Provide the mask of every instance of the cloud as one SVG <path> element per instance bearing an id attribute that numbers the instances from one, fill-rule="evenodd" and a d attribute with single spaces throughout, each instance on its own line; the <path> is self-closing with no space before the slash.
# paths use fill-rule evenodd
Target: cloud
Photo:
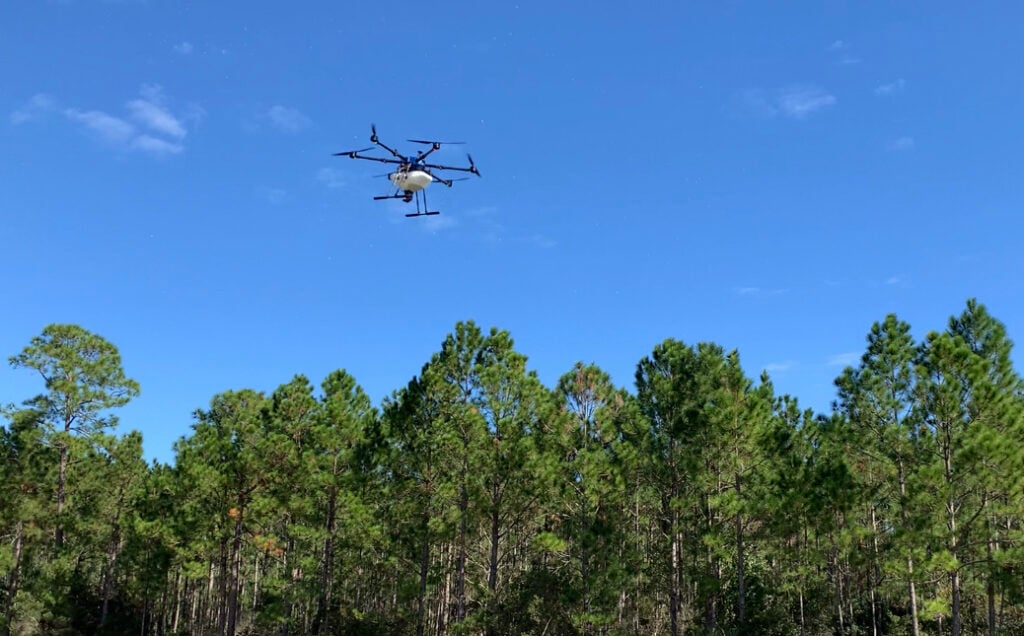
<path id="1" fill-rule="evenodd" d="M 339 189 L 344 188 L 347 184 L 344 172 L 336 168 L 322 168 L 317 172 L 316 179 L 321 184 L 330 189 Z"/>
<path id="2" fill-rule="evenodd" d="M 839 63 L 844 65 L 857 64 L 861 62 L 860 59 L 852 55 L 849 51 L 851 47 L 848 43 L 843 40 L 835 40 L 828 48 L 829 51 L 837 55 Z"/>
<path id="3" fill-rule="evenodd" d="M 777 100 L 777 105 L 784 114 L 793 118 L 802 119 L 822 109 L 835 104 L 837 100 L 834 96 L 821 88 L 813 87 L 791 87 L 780 91 Z"/>
<path id="4" fill-rule="evenodd" d="M 830 356 L 827 362 L 828 366 L 840 366 L 844 367 L 851 366 L 859 362 L 861 357 L 861 354 L 857 352 L 847 352 Z"/>
<path id="5" fill-rule="evenodd" d="M 278 205 L 286 201 L 288 197 L 287 191 L 279 188 L 267 187 L 260 187 L 258 190 L 258 195 L 272 205 Z"/>
<path id="6" fill-rule="evenodd" d="M 308 117 L 296 109 L 279 105 L 275 105 L 269 109 L 265 115 L 272 125 L 282 132 L 291 133 L 296 133 L 311 126 L 312 122 Z"/>
<path id="7" fill-rule="evenodd" d="M 535 234 L 530 238 L 530 242 L 536 246 L 545 249 L 550 249 L 555 247 L 558 245 L 557 241 L 543 234 Z"/>
<path id="8" fill-rule="evenodd" d="M 788 289 L 782 288 L 765 288 L 750 286 L 752 287 L 741 287 L 736 289 L 736 293 L 741 296 L 756 298 L 762 298 L 780 295 L 789 291 Z"/>
<path id="9" fill-rule="evenodd" d="M 886 279 L 884 282 L 885 285 L 891 286 L 903 284 L 905 282 L 902 277 L 897 275 L 893 275 Z"/>
<path id="10" fill-rule="evenodd" d="M 153 137 L 147 134 L 142 134 L 131 141 L 131 148 L 144 151 L 154 154 L 177 154 L 183 151 L 184 147 L 181 143 L 169 141 Z"/>
<path id="11" fill-rule="evenodd" d="M 194 51 L 194 47 L 191 43 L 187 41 L 180 42 L 182 43 L 175 44 L 173 48 L 176 53 L 183 55 L 189 55 Z"/>
<path id="12" fill-rule="evenodd" d="M 66 109 L 65 114 L 70 120 L 80 123 L 88 130 L 95 134 L 104 141 L 116 144 L 128 144 L 136 134 L 136 128 L 129 122 L 101 111 L 89 111 L 83 112 L 76 109 Z"/>
<path id="13" fill-rule="evenodd" d="M 765 365 L 764 370 L 768 372 L 780 372 L 785 371 L 793 367 L 796 363 L 792 361 L 788 360 L 786 361 L 769 363 Z"/>
<path id="14" fill-rule="evenodd" d="M 138 122 L 156 131 L 168 136 L 180 139 L 186 136 L 186 130 L 182 122 L 161 105 L 163 99 L 162 90 L 158 87 L 144 87 L 142 92 L 146 98 L 129 101 L 126 106 L 134 119 Z"/>
<path id="15" fill-rule="evenodd" d="M 837 101 L 836 97 L 822 88 L 810 86 L 795 86 L 777 90 L 774 96 L 770 96 L 760 89 L 748 89 L 739 94 L 738 103 L 741 111 L 750 116 L 767 119 L 772 118 L 780 114 L 795 119 L 803 119 L 826 107 L 834 105 Z"/>
<path id="16" fill-rule="evenodd" d="M 441 214 L 439 215 L 426 216 L 421 219 L 415 219 L 420 222 L 423 230 L 428 232 L 435 233 L 453 228 L 457 226 L 458 222 L 456 218 L 450 215 Z"/>
<path id="17" fill-rule="evenodd" d="M 22 107 L 14 111 L 10 114 L 10 122 L 14 125 L 21 125 L 38 119 L 50 112 L 56 109 L 56 101 L 48 95 L 41 93 L 34 96 Z"/>
<path id="18" fill-rule="evenodd" d="M 184 116 L 175 115 L 165 104 L 166 100 L 163 90 L 159 85 L 148 84 L 141 87 L 139 93 L 140 97 L 129 101 L 125 104 L 126 116 L 119 116 L 100 110 L 85 110 L 73 107 L 64 108 L 62 112 L 68 121 L 78 125 L 98 139 L 113 146 L 132 151 L 140 151 L 155 155 L 180 154 L 184 149 L 183 141 L 188 132 L 185 122 L 196 124 L 206 115 L 200 106 L 189 106 Z M 52 99 L 44 102 L 52 108 L 55 103 Z"/>
<path id="19" fill-rule="evenodd" d="M 915 145 L 914 138 L 907 136 L 903 136 L 889 142 L 888 149 L 892 151 L 903 152 L 909 151 L 914 149 Z"/>
<path id="20" fill-rule="evenodd" d="M 877 86 L 874 90 L 874 94 L 881 96 L 888 96 L 903 92 L 907 82 L 902 78 L 895 80 L 895 81 Z"/>
<path id="21" fill-rule="evenodd" d="M 773 105 L 768 97 L 760 89 L 749 89 L 742 92 L 739 97 L 739 101 L 743 111 L 752 116 L 763 118 L 770 118 L 778 114 L 778 109 Z"/>

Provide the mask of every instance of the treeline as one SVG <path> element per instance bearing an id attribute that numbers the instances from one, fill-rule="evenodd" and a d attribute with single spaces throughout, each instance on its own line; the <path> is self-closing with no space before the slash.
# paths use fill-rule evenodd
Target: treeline
<path id="1" fill-rule="evenodd" d="M 892 315 L 871 326 L 862 360 L 837 377 L 833 413 L 821 416 L 776 393 L 767 375 L 746 377 L 737 354 L 712 343 L 663 342 L 637 364 L 634 392 L 615 386 L 597 366 L 577 364 L 551 388 L 543 386 L 505 332 L 460 322 L 415 378 L 376 407 L 348 373 L 335 370 L 316 387 L 300 374 L 269 394 L 247 389 L 221 392 L 195 414 L 192 434 L 177 441 L 175 464 L 145 463 L 139 433 L 115 436 L 113 410 L 139 393 L 111 343 L 75 325 L 50 325 L 9 362 L 40 375 L 42 393 L 6 410 L 0 455 L 0 634 L 268 634 L 485 634 L 490 635 L 807 634 L 1024 634 L 1024 414 L 1024 385 L 1012 365 L 1005 327 L 973 300 L 943 330 L 915 343 L 908 325 Z"/>

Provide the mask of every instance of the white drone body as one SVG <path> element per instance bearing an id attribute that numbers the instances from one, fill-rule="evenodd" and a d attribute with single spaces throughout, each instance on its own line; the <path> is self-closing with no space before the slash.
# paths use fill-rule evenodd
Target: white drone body
<path id="1" fill-rule="evenodd" d="M 430 174 L 422 170 L 410 169 L 412 170 L 400 170 L 387 175 L 396 188 L 406 192 L 418 192 L 424 190 L 434 179 Z"/>
<path id="2" fill-rule="evenodd" d="M 395 170 L 387 175 L 396 190 L 391 194 L 373 197 L 374 200 L 399 199 L 407 203 L 416 202 L 416 212 L 405 215 L 410 217 L 432 215 L 440 212 L 428 210 L 425 190 L 432 182 L 437 181 L 450 188 L 454 181 L 464 180 L 448 178 L 435 173 L 442 171 L 455 171 L 473 174 L 479 177 L 480 173 L 473 162 L 472 157 L 467 154 L 468 166 L 450 166 L 427 162 L 428 156 L 440 149 L 443 144 L 459 144 L 463 142 L 446 142 L 410 139 L 408 141 L 430 147 L 414 155 L 403 155 L 395 149 L 383 143 L 378 139 L 375 126 L 371 125 L 371 135 L 370 140 L 375 146 L 387 151 L 391 156 L 387 157 L 372 156 L 361 154 L 374 149 L 374 147 L 333 153 L 337 155 L 395 165 Z"/>

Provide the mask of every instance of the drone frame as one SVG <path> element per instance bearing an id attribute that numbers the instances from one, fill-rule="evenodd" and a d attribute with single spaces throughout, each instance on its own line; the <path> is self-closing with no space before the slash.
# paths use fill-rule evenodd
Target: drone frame
<path id="1" fill-rule="evenodd" d="M 404 156 L 397 150 L 379 141 L 375 125 L 371 124 L 370 142 L 390 153 L 392 158 L 369 156 L 361 154 L 375 149 L 374 146 L 362 149 L 333 153 L 333 156 L 347 156 L 353 159 L 360 159 L 398 166 L 398 171 L 421 170 L 430 176 L 432 180 L 437 181 L 451 188 L 454 181 L 463 179 L 447 179 L 433 173 L 432 170 L 445 171 L 459 171 L 481 176 L 471 157 L 467 152 L 468 167 L 454 166 L 426 163 L 424 160 L 443 145 L 461 144 L 463 142 L 446 142 L 411 139 L 407 141 L 430 146 L 413 157 Z M 440 211 L 429 211 L 427 205 L 425 187 L 421 190 L 411 191 L 398 188 L 394 194 L 373 197 L 374 200 L 400 199 L 408 203 L 415 200 L 417 209 L 416 213 L 405 214 L 409 217 L 437 215 Z"/>

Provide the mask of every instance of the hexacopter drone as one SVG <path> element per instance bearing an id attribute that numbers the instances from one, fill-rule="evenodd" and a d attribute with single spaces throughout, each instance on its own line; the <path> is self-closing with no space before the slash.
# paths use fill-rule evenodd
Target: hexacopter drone
<path id="1" fill-rule="evenodd" d="M 451 188 L 454 182 L 469 178 L 446 179 L 432 172 L 445 170 L 467 172 L 481 177 L 471 157 L 467 152 L 469 167 L 460 167 L 426 163 L 425 159 L 433 152 L 448 144 L 459 144 L 463 142 L 446 142 L 412 139 L 406 140 L 414 143 L 426 145 L 430 147 L 414 156 L 405 156 L 396 150 L 379 141 L 375 126 L 371 124 L 371 142 L 389 152 L 394 158 L 367 156 L 360 154 L 374 149 L 373 146 L 363 149 L 334 153 L 334 156 L 347 156 L 354 159 L 361 159 L 396 165 L 395 170 L 387 175 L 396 189 L 392 195 L 374 196 L 374 200 L 400 199 L 408 203 L 416 200 L 416 212 L 406 214 L 407 217 L 437 215 L 440 211 L 428 211 L 425 188 L 435 180 Z"/>

